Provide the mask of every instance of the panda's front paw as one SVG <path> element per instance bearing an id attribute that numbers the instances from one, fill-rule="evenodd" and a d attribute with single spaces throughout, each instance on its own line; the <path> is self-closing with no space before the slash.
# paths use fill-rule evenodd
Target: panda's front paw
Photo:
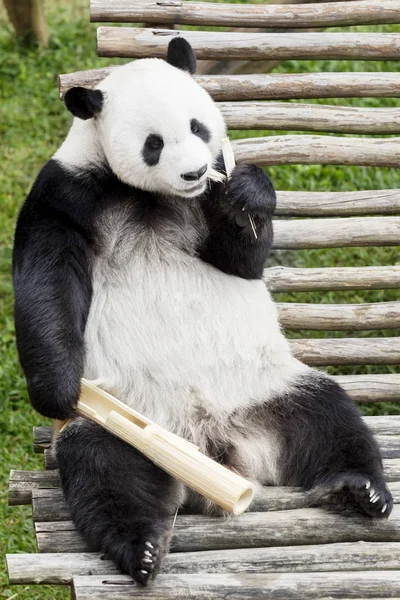
<path id="1" fill-rule="evenodd" d="M 248 224 L 248 218 L 249 214 L 257 224 L 261 224 L 272 217 L 276 206 L 276 196 L 274 188 L 269 178 L 263 170 L 255 165 L 247 164 L 242 164 L 235 167 L 226 185 L 225 194 L 226 209 L 231 217 L 238 225 L 243 227 Z"/>

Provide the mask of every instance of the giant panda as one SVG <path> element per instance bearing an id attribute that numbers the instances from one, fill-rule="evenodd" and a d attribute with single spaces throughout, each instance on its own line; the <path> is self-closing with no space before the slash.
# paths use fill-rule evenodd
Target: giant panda
<path id="1" fill-rule="evenodd" d="M 70 420 L 54 442 L 63 492 L 74 523 L 93 549 L 104 552 L 138 583 L 144 585 L 156 575 L 168 546 L 172 514 L 191 497 L 183 485 L 155 466 L 144 456 L 97 425 L 74 415 L 82 376 L 95 381 L 129 405 L 167 429 L 194 442 L 208 455 L 259 484 L 300 486 L 337 508 L 355 508 L 371 517 L 389 517 L 393 501 L 384 480 L 379 447 L 348 396 L 332 378 L 295 360 L 279 325 L 277 310 L 261 278 L 273 236 L 271 220 L 276 202 L 274 188 L 263 170 L 251 164 L 237 165 L 227 183 L 210 183 L 210 168 L 223 169 L 219 153 L 226 126 L 216 105 L 192 77 L 197 59 L 188 41 L 178 36 L 169 43 L 167 59 L 143 59 L 117 68 L 94 89 L 72 88 L 65 95 L 65 105 L 75 118 L 65 141 L 40 172 L 19 215 L 15 237 L 13 267 L 17 345 L 33 408 L 50 419 Z M 210 514 L 214 508 L 208 500 L 191 498 Z M 257 237 L 245 216 L 253 216 Z"/>

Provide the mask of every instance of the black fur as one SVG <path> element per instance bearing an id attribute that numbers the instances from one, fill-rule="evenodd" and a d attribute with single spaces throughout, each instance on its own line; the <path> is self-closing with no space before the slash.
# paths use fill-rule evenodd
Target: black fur
<path id="1" fill-rule="evenodd" d="M 114 560 L 123 572 L 132 576 L 137 583 L 146 584 L 158 571 L 163 555 L 167 552 L 172 519 L 181 501 L 182 485 L 133 448 L 95 424 L 78 419 L 62 432 L 57 442 L 56 450 L 62 487 L 73 520 L 78 530 L 95 550 L 104 552 Z"/>
<path id="2" fill-rule="evenodd" d="M 64 96 L 64 101 L 67 108 L 74 116 L 84 120 L 90 119 L 100 112 L 102 108 L 104 99 L 103 94 L 100 90 L 94 90 L 81 87 L 74 87 L 69 89 Z"/>
<path id="3" fill-rule="evenodd" d="M 213 184 L 210 194 L 203 199 L 203 207 L 209 229 L 209 234 L 200 252 L 201 258 L 227 273 L 248 279 L 258 279 L 262 277 L 265 264 L 273 240 L 272 217 L 276 204 L 276 195 L 272 184 L 265 172 L 255 165 L 237 165 L 233 171 L 227 184 Z M 257 235 L 256 239 L 249 220 L 249 214 L 253 219 Z"/>
<path id="4" fill-rule="evenodd" d="M 154 166 L 158 164 L 164 144 L 162 137 L 154 134 L 151 134 L 146 138 L 144 146 L 142 150 L 142 157 L 145 163 L 149 166 Z"/>
<path id="5" fill-rule="evenodd" d="M 299 486 L 312 491 L 316 502 L 332 505 L 336 509 L 353 507 L 375 518 L 387 518 L 392 510 L 393 503 L 391 495 L 384 481 L 382 463 L 378 446 L 369 428 L 364 424 L 356 407 L 346 393 L 336 382 L 324 375 L 315 373 L 298 381 L 297 392 L 291 392 L 289 397 L 276 398 L 273 402 L 253 409 L 242 418 L 245 423 L 249 419 L 256 424 L 260 424 L 272 432 L 279 431 L 279 442 L 282 447 L 279 463 L 282 470 L 280 485 Z M 379 499 L 372 503 L 369 497 L 373 489 L 379 494 Z M 386 504 L 386 511 L 382 511 Z"/>
<path id="6" fill-rule="evenodd" d="M 202 123 L 196 119 L 194 118 L 195 119 L 191 119 L 190 124 L 191 130 L 194 135 L 196 135 L 206 143 L 208 143 L 211 139 L 211 133 L 207 126 Z"/>
<path id="7" fill-rule="evenodd" d="M 194 75 L 196 71 L 196 56 L 191 46 L 186 39 L 177 36 L 172 39 L 168 45 L 167 58 L 167 62 L 173 66 Z"/>

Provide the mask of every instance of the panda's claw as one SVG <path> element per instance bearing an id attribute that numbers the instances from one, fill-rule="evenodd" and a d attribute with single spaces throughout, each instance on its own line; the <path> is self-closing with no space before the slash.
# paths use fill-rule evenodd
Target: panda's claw
<path id="1" fill-rule="evenodd" d="M 148 541 L 147 542 L 146 540 L 145 545 L 152 549 L 154 549 L 154 547 L 152 543 Z"/>

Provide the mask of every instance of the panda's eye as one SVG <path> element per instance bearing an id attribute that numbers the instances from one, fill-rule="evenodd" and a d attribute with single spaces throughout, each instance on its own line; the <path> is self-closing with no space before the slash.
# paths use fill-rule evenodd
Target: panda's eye
<path id="1" fill-rule="evenodd" d="M 149 134 L 146 139 L 145 143 L 142 150 L 142 155 L 145 162 L 148 166 L 154 166 L 158 164 L 160 157 L 164 144 L 162 137 L 155 134 Z"/>
<path id="2" fill-rule="evenodd" d="M 159 136 L 154 134 L 150 134 L 147 138 L 146 140 L 146 144 L 149 148 L 157 150 L 158 149 L 163 148 L 164 143 L 162 138 Z"/>
<path id="3" fill-rule="evenodd" d="M 201 139 L 206 143 L 210 142 L 211 135 L 209 130 L 206 125 L 205 125 L 196 119 L 191 119 L 190 124 L 190 128 L 192 133 L 197 136 Z"/>

